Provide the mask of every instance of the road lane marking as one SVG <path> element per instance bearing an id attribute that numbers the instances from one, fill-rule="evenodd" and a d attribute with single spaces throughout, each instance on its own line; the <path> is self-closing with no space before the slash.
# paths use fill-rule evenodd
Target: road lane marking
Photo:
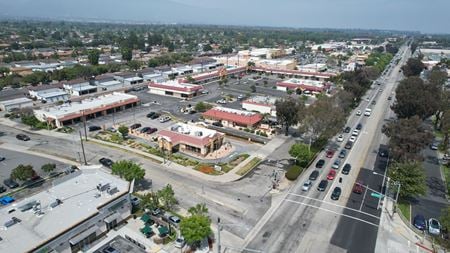
<path id="1" fill-rule="evenodd" d="M 298 194 L 288 193 L 288 195 L 292 195 L 300 197 L 303 197 L 312 200 L 324 203 L 325 204 L 331 205 L 345 209 L 346 209 L 360 213 L 377 219 L 380 219 L 380 217 L 356 209 L 340 205 L 330 202 L 323 200 L 316 199 L 301 195 Z M 285 198 L 285 200 L 290 200 L 286 198 Z"/>
<path id="2" fill-rule="evenodd" d="M 379 225 L 362 219 L 345 214 L 334 211 L 320 207 L 308 204 L 301 202 L 300 202 L 287 199 L 283 200 L 285 201 L 298 204 L 307 206 L 319 209 L 320 210 L 332 213 L 349 218 L 366 223 L 370 225 L 372 225 L 376 227 L 379 227 Z"/>

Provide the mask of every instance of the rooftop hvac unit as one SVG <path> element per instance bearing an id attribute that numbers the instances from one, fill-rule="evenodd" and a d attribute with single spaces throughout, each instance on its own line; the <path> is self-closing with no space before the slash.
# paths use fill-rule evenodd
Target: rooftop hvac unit
<path id="1" fill-rule="evenodd" d="M 57 199 L 49 205 L 51 206 L 49 207 L 54 208 L 58 206 L 63 203 L 60 199 Z"/>
<path id="2" fill-rule="evenodd" d="M 196 136 L 200 137 L 204 135 L 203 134 L 201 131 L 196 131 L 195 133 L 195 137 Z"/>
<path id="3" fill-rule="evenodd" d="M 101 192 L 105 192 L 103 191 L 111 189 L 110 188 L 110 184 L 108 183 L 103 185 L 101 184 L 97 185 L 97 189 Z"/>
<path id="4" fill-rule="evenodd" d="M 20 209 L 22 213 L 23 212 L 33 209 L 32 208 L 39 202 L 34 200 L 32 201 L 31 201 L 19 207 L 19 211 Z"/>
<path id="5" fill-rule="evenodd" d="M 107 190 L 107 193 L 111 195 L 113 195 L 118 192 L 120 191 L 116 188 L 118 187 L 114 187 L 112 188 Z"/>
<path id="6" fill-rule="evenodd" d="M 12 217 L 10 221 L 9 219 L 8 221 L 4 223 L 4 226 L 7 227 L 7 228 L 12 226 L 16 224 L 21 222 L 21 220 L 15 217 Z"/>
<path id="7" fill-rule="evenodd" d="M 178 131 L 179 126 L 172 126 L 171 129 L 171 131 Z"/>

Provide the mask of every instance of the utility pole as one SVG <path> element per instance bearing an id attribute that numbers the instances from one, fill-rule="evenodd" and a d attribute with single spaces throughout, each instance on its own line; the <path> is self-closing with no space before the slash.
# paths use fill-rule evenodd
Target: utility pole
<path id="1" fill-rule="evenodd" d="M 79 131 L 81 144 L 84 161 L 84 164 L 87 165 L 88 165 L 87 162 L 85 152 L 84 146 L 83 142 L 82 135 L 81 131 Z"/>
<path id="2" fill-rule="evenodd" d="M 220 236 L 221 226 L 220 221 L 220 217 L 218 217 L 217 220 L 218 233 L 217 240 L 217 253 L 221 253 L 221 247 Z"/>
<path id="3" fill-rule="evenodd" d="M 88 140 L 87 137 L 87 130 L 86 121 L 86 117 L 84 113 L 84 110 L 82 111 L 83 123 L 85 135 L 85 139 L 86 141 Z"/>

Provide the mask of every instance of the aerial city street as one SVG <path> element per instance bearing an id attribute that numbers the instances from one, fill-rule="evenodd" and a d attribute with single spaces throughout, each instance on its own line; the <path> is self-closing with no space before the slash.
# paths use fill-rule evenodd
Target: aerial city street
<path id="1" fill-rule="evenodd" d="M 267 1 L 230 2 L 208 1 L 65 1 L 47 0 L 40 2 L 21 0 L 0 2 L 0 252 L 177 253 L 278 253 L 329 252 L 333 253 L 386 252 L 447 252 L 450 248 L 450 207 L 448 197 L 450 186 L 450 39 L 447 13 L 450 3 L 439 2 L 431 6 L 410 2 L 410 11 L 415 13 L 431 7 L 436 15 L 425 14 L 423 23 L 406 13 L 394 11 L 403 6 L 376 6 L 368 0 L 337 5 L 329 0 L 312 3 L 280 0 L 278 4 Z M 317 20 L 319 10 L 331 14 Z M 311 10 L 302 16 L 295 9 Z M 390 20 L 381 19 L 383 12 Z"/>

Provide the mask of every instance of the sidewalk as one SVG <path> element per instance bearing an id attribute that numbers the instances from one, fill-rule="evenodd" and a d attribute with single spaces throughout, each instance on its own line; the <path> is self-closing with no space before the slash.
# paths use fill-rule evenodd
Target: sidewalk
<path id="1" fill-rule="evenodd" d="M 171 161 L 166 161 L 161 157 L 133 148 L 92 138 L 88 138 L 88 143 L 94 143 L 119 149 L 148 158 L 160 164 L 165 169 L 173 171 L 177 173 L 187 174 L 208 181 L 220 183 L 224 183 L 236 181 L 243 177 L 237 174 L 236 174 L 239 170 L 254 158 L 257 157 L 263 160 L 286 141 L 287 137 L 278 135 L 274 137 L 272 140 L 258 150 L 249 154 L 249 157 L 227 173 L 219 176 L 208 175 L 193 169 L 178 164 Z M 73 141 L 73 139 L 71 135 L 54 131 L 45 130 L 31 131 L 28 127 L 5 118 L 0 118 L 0 124 L 31 133 L 60 138 Z M 50 158 L 55 159 L 55 156 L 45 155 Z M 28 149 L 27 152 L 31 152 Z"/>
<path id="2" fill-rule="evenodd" d="M 397 212 L 392 215 L 392 209 L 393 201 L 385 201 L 386 205 L 383 209 L 381 216 L 380 226 L 378 232 L 377 241 L 375 249 L 375 253 L 396 252 L 420 252 L 427 253 L 434 252 L 433 245 L 425 236 L 425 234 L 420 235 L 413 231 L 401 218 Z"/>

